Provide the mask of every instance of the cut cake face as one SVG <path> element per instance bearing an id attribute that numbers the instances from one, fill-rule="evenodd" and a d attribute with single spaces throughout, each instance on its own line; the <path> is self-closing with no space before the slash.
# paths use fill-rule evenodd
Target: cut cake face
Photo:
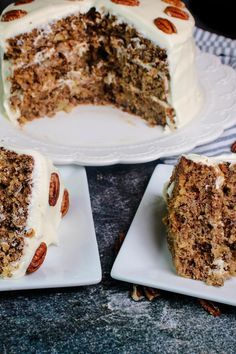
<path id="1" fill-rule="evenodd" d="M 180 158 L 180 159 L 165 190 L 165 197 L 167 201 L 167 215 L 165 219 L 168 235 L 168 243 L 172 256 L 174 265 L 178 274 L 185 277 L 204 281 L 208 284 L 218 286 L 223 285 L 226 278 L 236 275 L 236 159 L 233 155 L 214 158 L 208 158 L 203 156 L 193 155 L 188 155 Z"/>
<path id="2" fill-rule="evenodd" d="M 45 157 L 34 151 L 1 147 L 0 150 L 0 278 L 17 278 L 23 276 L 26 272 L 31 273 L 37 270 L 43 262 L 47 252 L 47 247 L 53 243 L 57 243 L 57 229 L 63 216 L 68 208 L 68 196 L 66 191 L 64 194 L 64 187 L 58 172 L 50 161 Z"/>
<path id="3" fill-rule="evenodd" d="M 36 118 L 55 115 L 59 111 L 68 111 L 80 104 L 109 104 L 141 117 L 151 125 L 158 125 L 172 129 L 184 125 L 198 113 L 202 106 L 202 94 L 197 78 L 195 64 L 195 49 L 192 35 L 194 20 L 181 1 L 172 2 L 164 0 L 142 0 L 138 1 L 106 0 L 51 0 L 27 0 L 14 3 L 4 10 L 0 20 L 1 69 L 3 88 L 3 103 L 7 117 L 15 124 L 23 124 Z"/>

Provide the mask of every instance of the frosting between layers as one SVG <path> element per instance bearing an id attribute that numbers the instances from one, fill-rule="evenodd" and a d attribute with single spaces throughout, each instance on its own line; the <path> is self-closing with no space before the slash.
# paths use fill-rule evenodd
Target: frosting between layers
<path id="1" fill-rule="evenodd" d="M 14 123 L 19 117 L 19 113 L 14 113 L 9 106 L 10 86 L 7 82 L 7 77 L 9 74 L 9 68 L 3 60 L 3 53 L 7 47 L 7 39 L 23 33 L 28 32 L 35 28 L 44 28 L 49 31 L 48 24 L 72 14 L 88 12 L 93 6 L 101 13 L 110 13 L 116 16 L 119 22 L 124 22 L 134 27 L 143 36 L 162 48 L 167 49 L 170 74 L 171 80 L 169 103 L 174 107 L 176 114 L 176 125 L 179 127 L 185 124 L 193 118 L 199 111 L 203 103 L 203 96 L 198 81 L 195 69 L 195 48 L 192 36 L 194 24 L 194 19 L 186 8 L 190 19 L 186 21 L 165 15 L 164 10 L 168 4 L 160 0 L 140 0 L 140 6 L 127 6 L 113 3 L 111 0 L 56 0 L 35 0 L 31 3 L 18 6 L 11 5 L 4 10 L 3 14 L 8 11 L 17 9 L 21 9 L 27 11 L 27 15 L 17 20 L 9 22 L 0 22 L 0 30 L 1 36 L 0 41 L 2 62 L 2 66 L 4 93 L 4 106 L 8 116 Z M 158 17 L 169 19 L 175 26 L 177 30 L 177 34 L 167 34 L 161 31 L 155 26 L 154 21 Z"/>
<path id="2" fill-rule="evenodd" d="M 25 154 L 33 157 L 34 163 L 34 167 L 32 179 L 32 192 L 31 199 L 28 211 L 28 216 L 26 228 L 26 231 L 32 229 L 36 232 L 32 238 L 24 237 L 24 246 L 23 255 L 20 260 L 13 264 L 14 269 L 12 272 L 12 278 L 18 278 L 24 275 L 35 253 L 41 242 L 45 242 L 48 246 L 53 243 L 55 244 L 59 241 L 56 232 L 61 220 L 61 207 L 64 190 L 63 182 L 60 179 L 60 194 L 56 206 L 50 206 L 48 201 L 49 195 L 49 190 L 51 175 L 54 172 L 58 173 L 58 172 L 49 159 L 48 159 L 37 152 L 29 150 L 24 150 L 6 147 L 6 149 L 16 152 L 18 154 Z"/>

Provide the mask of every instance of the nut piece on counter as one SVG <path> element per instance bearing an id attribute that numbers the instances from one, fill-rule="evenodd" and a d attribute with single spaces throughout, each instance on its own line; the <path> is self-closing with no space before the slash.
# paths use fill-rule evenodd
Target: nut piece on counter
<path id="1" fill-rule="evenodd" d="M 151 302 L 155 299 L 161 295 L 160 291 L 161 290 L 148 287 L 140 286 L 142 285 L 137 285 L 133 284 L 132 287 L 131 294 L 131 298 L 135 301 L 137 302 L 145 298 Z"/>
<path id="2" fill-rule="evenodd" d="M 207 300 L 201 299 L 198 300 L 199 302 L 206 312 L 207 312 L 211 315 L 215 317 L 217 317 L 221 315 L 221 312 L 218 306 L 212 302 Z"/>

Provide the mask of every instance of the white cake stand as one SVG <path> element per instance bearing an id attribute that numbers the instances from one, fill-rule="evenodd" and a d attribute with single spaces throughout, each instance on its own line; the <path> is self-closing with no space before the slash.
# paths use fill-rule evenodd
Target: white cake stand
<path id="1" fill-rule="evenodd" d="M 224 129 L 228 128 L 236 123 L 236 72 L 228 66 L 222 65 L 219 59 L 211 54 L 199 53 L 197 59 L 197 64 L 200 81 L 205 93 L 205 101 L 204 108 L 194 120 L 174 133 L 168 133 L 159 127 L 149 127 L 144 120 L 138 118 L 110 107 L 81 106 L 73 110 L 70 114 L 60 113 L 54 118 L 46 118 L 33 121 L 21 129 L 15 128 L 0 114 L 0 137 L 1 145 L 5 144 L 36 149 L 46 154 L 58 164 L 74 164 L 99 166 L 120 163 L 138 163 L 151 161 L 160 158 L 180 154 L 191 150 L 196 146 L 212 141 L 221 135 Z"/>

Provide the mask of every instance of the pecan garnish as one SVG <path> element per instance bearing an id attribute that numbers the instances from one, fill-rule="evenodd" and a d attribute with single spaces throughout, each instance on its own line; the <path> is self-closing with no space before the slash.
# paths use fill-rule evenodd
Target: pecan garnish
<path id="1" fill-rule="evenodd" d="M 180 8 L 184 8 L 185 6 L 184 2 L 183 2 L 180 0 L 161 0 L 164 2 L 169 4 Z"/>
<path id="2" fill-rule="evenodd" d="M 27 16 L 27 12 L 22 10 L 13 10 L 9 11 L 4 14 L 3 15 L 1 19 L 2 22 L 8 22 L 16 20 L 21 18 L 25 16 L 26 14 Z"/>
<path id="3" fill-rule="evenodd" d="M 206 311 L 210 314 L 215 317 L 217 317 L 221 315 L 221 312 L 219 308 L 212 302 L 207 300 L 201 299 L 199 299 L 199 302 L 201 305 L 205 310 Z"/>
<path id="4" fill-rule="evenodd" d="M 47 251 L 47 247 L 46 243 L 42 242 L 39 247 L 38 247 L 32 260 L 30 264 L 27 269 L 26 273 L 29 274 L 34 272 L 38 270 L 44 261 L 44 260 L 46 256 Z"/>
<path id="5" fill-rule="evenodd" d="M 177 33 L 177 30 L 173 23 L 171 22 L 167 19 L 158 17 L 154 20 L 154 24 L 155 24 L 157 28 L 164 32 L 164 33 L 169 34 Z"/>
<path id="6" fill-rule="evenodd" d="M 61 212 L 63 218 L 67 213 L 68 212 L 70 203 L 69 198 L 69 193 L 67 189 L 64 190 L 64 191 L 62 203 L 61 208 Z"/>
<path id="7" fill-rule="evenodd" d="M 54 173 L 51 174 L 50 186 L 49 191 L 49 205 L 51 206 L 55 206 L 58 200 L 60 191 L 60 180 L 58 174 L 54 172 Z"/>
<path id="8" fill-rule="evenodd" d="M 232 153 L 236 153 L 236 140 L 231 146 L 231 151 Z"/>
<path id="9" fill-rule="evenodd" d="M 140 3 L 139 0 L 110 0 L 114 3 L 122 5 L 131 6 L 139 6 Z"/>
<path id="10" fill-rule="evenodd" d="M 168 6 L 164 11 L 167 15 L 173 17 L 184 20 L 188 20 L 189 18 L 189 14 L 186 12 L 177 7 L 172 6 Z"/>
<path id="11" fill-rule="evenodd" d="M 27 4 L 32 2 L 35 0 L 18 0 L 20 1 L 16 1 L 14 4 L 15 6 Z"/>

